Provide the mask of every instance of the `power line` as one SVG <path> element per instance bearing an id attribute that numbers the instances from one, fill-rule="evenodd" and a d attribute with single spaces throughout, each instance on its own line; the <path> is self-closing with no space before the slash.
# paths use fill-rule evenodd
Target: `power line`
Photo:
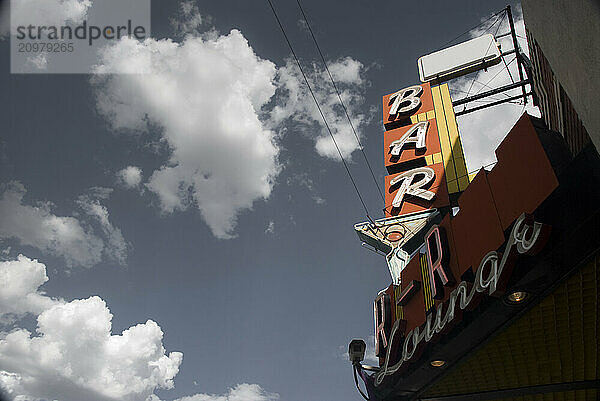
<path id="1" fill-rule="evenodd" d="M 501 20 L 499 16 L 500 13 L 506 11 L 504 10 L 500 11 L 502 12 L 497 13 L 497 15 L 496 19 L 493 24 L 492 24 L 484 31 L 486 32 L 490 30 L 498 21 L 500 21 L 494 35 L 494 37 L 496 36 L 499 30 L 506 15 L 506 14 L 503 15 Z M 475 82 L 477 75 L 476 75 L 471 83 L 471 84 L 467 92 L 467 96 L 469 95 L 472 88 Z M 493 42 L 490 42 L 490 43 L 483 56 L 485 57 L 485 56 L 489 50 Z"/>
<path id="2" fill-rule="evenodd" d="M 481 91 L 484 87 L 489 85 L 500 73 L 504 71 L 504 69 L 500 69 L 497 73 L 484 84 L 483 85 L 474 95 L 476 95 L 481 92 Z M 508 66 L 514 62 L 517 58 L 518 57 L 514 57 L 506 66 L 507 70 L 508 68 Z"/>
<path id="3" fill-rule="evenodd" d="M 355 129 L 353 124 L 334 79 L 331 74 L 326 61 L 312 29 L 308 19 L 301 5 L 300 0 L 296 1 L 315 45 L 323 63 L 344 111 L 358 144 L 367 166 L 370 172 L 374 182 L 383 201 L 385 203 L 383 192 L 376 178 L 372 168 L 365 153 L 364 148 Z"/>
<path id="4" fill-rule="evenodd" d="M 507 9 L 502 9 L 502 10 L 492 15 L 491 16 L 474 27 L 467 30 L 460 34 L 454 38 L 447 42 L 439 48 L 437 49 L 439 50 L 444 48 L 448 45 L 453 42 L 457 39 L 463 36 L 473 30 L 481 26 L 490 20 L 506 10 Z M 495 23 L 495 21 L 493 25 L 492 23 L 492 27 Z"/>
<path id="5" fill-rule="evenodd" d="M 272 3 L 271 0 L 267 0 L 270 7 L 281 30 L 287 44 L 295 60 L 314 101 L 336 148 L 342 162 L 361 203 L 369 220 L 371 220 L 367 207 L 362 197 L 353 177 L 339 147 L 331 130 L 328 124 L 324 114 L 311 87 L 306 75 L 303 70 L 289 39 Z"/>

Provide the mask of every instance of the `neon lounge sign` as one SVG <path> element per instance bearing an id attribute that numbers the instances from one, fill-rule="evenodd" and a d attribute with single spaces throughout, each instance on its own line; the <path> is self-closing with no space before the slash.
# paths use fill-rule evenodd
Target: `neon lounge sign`
<path id="1" fill-rule="evenodd" d="M 389 342 L 385 340 L 384 324 L 377 325 L 377 310 L 375 311 L 377 330 L 376 337 L 378 343 L 381 334 L 386 349 L 385 361 L 375 378 L 375 385 L 379 386 L 386 377 L 398 371 L 416 356 L 417 350 L 431 341 L 458 320 L 457 306 L 461 311 L 476 305 L 476 293 L 486 293 L 490 296 L 501 296 L 509 274 L 509 268 L 513 266 L 517 255 L 526 254 L 534 255 L 540 251 L 546 240 L 549 227 L 534 221 L 530 215 L 522 214 L 515 222 L 508 239 L 505 251 L 502 255 L 496 251 L 490 251 L 483 257 L 476 272 L 474 282 L 462 281 L 453 289 L 447 301 L 438 304 L 435 312 L 429 313 L 424 324 L 413 329 L 404 336 L 405 320 L 397 319 L 393 325 L 389 337 Z M 446 247 L 438 226 L 433 226 L 426 236 L 425 244 L 427 248 L 429 276 L 433 279 L 436 273 L 440 282 L 446 287 L 454 284 L 451 274 L 445 269 L 443 261 L 449 256 L 445 254 Z M 396 349 L 402 343 L 400 359 L 390 367 L 392 349 Z M 440 298 L 439 294 L 434 283 L 432 289 L 435 297 Z M 380 307 L 376 301 L 376 309 Z"/>

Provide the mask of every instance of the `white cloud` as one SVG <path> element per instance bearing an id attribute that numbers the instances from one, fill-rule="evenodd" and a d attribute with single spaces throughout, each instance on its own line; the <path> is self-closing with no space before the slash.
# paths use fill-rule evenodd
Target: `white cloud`
<path id="1" fill-rule="evenodd" d="M 474 171 L 495 161 L 494 151 L 524 111 L 539 117 L 539 109 L 533 106 L 530 97 L 527 105 L 524 109 L 521 101 L 515 101 L 516 104 L 506 103 L 457 117 L 457 121 L 460 129 L 468 171 Z M 490 67 L 487 71 L 481 71 L 450 82 L 450 89 L 453 94 L 453 99 L 458 99 L 463 97 L 495 88 L 511 83 L 511 79 L 503 63 Z M 528 55 L 528 50 L 522 15 L 517 8 L 514 13 L 516 34 L 520 36 L 518 40 L 522 50 Z M 512 40 L 510 35 L 499 39 L 503 52 L 512 49 Z M 483 34 L 495 20 L 493 18 L 487 25 L 470 32 L 470 37 L 477 37 Z M 513 79 L 518 82 L 519 77 L 515 60 L 509 66 Z M 497 32 L 499 34 L 510 31 L 506 18 Z M 467 108 L 475 107 L 493 100 L 488 99 L 467 104 Z M 510 91 L 504 92 L 508 97 L 521 93 L 521 88 Z M 492 96 L 493 99 L 498 100 L 506 96 L 502 94 Z M 488 33 L 494 33 L 499 24 L 495 24 Z M 508 64 L 513 56 L 506 58 Z M 489 81 L 489 87 L 483 87 Z M 456 111 L 463 110 L 459 106 Z M 492 79 L 497 74 L 496 78 Z"/>
<path id="2" fill-rule="evenodd" d="M 46 70 L 47 68 L 48 62 L 47 58 L 48 54 L 47 52 L 40 52 L 35 56 L 31 56 L 27 58 L 27 62 L 31 64 L 40 70 Z"/>
<path id="3" fill-rule="evenodd" d="M 254 201 L 269 198 L 273 182 L 280 169 L 277 162 L 278 149 L 274 142 L 274 135 L 259 119 L 258 114 L 274 93 L 275 65 L 256 56 L 240 32 L 233 29 L 229 34 L 211 39 L 189 36 L 181 43 L 165 40 L 148 39 L 142 43 L 126 38 L 105 49 L 92 81 L 97 87 L 97 106 L 100 113 L 106 116 L 115 129 L 144 130 L 148 121 L 163 128 L 163 136 L 172 150 L 170 160 L 151 175 L 147 187 L 158 196 L 162 210 L 167 213 L 196 206 L 215 235 L 221 238 L 233 237 L 237 215 L 241 210 L 251 208 Z M 104 75 L 103 71 L 144 71 L 148 74 Z"/>
<path id="4" fill-rule="evenodd" d="M 251 209 L 255 201 L 267 199 L 281 168 L 278 162 L 279 149 L 275 132 L 287 122 L 301 123 L 305 132 L 315 140 L 316 150 L 323 156 L 338 159 L 337 154 L 296 68 L 290 61 L 279 69 L 270 61 L 259 58 L 242 34 L 235 29 L 225 36 L 213 30 L 200 34 L 197 29 L 207 22 L 194 4 L 186 0 L 180 4 L 179 15 L 174 24 L 185 36 L 181 42 L 165 39 L 147 39 L 141 42 L 125 38 L 104 48 L 91 80 L 96 89 L 98 111 L 107 118 L 113 129 L 147 133 L 149 126 L 159 127 L 170 152 L 169 161 L 151 174 L 145 186 L 158 197 L 162 212 L 166 214 L 196 206 L 215 236 L 229 239 L 234 236 L 237 217 L 241 211 Z M 344 156 L 348 158 L 358 145 L 331 85 L 325 71 L 314 66 L 308 73 Z M 361 109 L 364 100 L 361 94 L 367 84 L 363 76 L 366 68 L 358 61 L 348 57 L 330 63 L 330 69 L 336 80 L 359 134 L 368 117 Z"/>
<path id="5" fill-rule="evenodd" d="M 97 198 L 98 196 L 102 199 L 102 195 L 97 195 L 96 199 L 93 195 L 84 195 L 79 197 L 77 203 L 84 212 L 89 216 L 94 219 L 99 226 L 104 240 L 104 253 L 108 255 L 111 259 L 115 260 L 122 265 L 126 265 L 127 253 L 127 245 L 122 234 L 120 229 L 112 225 L 109 219 L 109 213 L 107 208 L 101 204 Z"/>
<path id="6" fill-rule="evenodd" d="M 272 220 L 270 220 L 267 225 L 267 226 L 265 230 L 265 234 L 270 235 L 274 235 L 275 231 L 275 222 Z"/>
<path id="7" fill-rule="evenodd" d="M 307 173 L 301 173 L 303 174 L 298 174 L 288 177 L 287 181 L 287 185 L 290 186 L 292 185 L 300 187 L 305 187 L 311 195 L 312 199 L 318 205 L 326 204 L 326 200 L 319 195 L 315 187 L 314 182 Z"/>
<path id="8" fill-rule="evenodd" d="M 3 186 L 4 191 L 0 200 L 0 240 L 14 238 L 19 240 L 21 244 L 35 247 L 50 254 L 64 258 L 68 267 L 78 266 L 89 267 L 101 261 L 103 255 L 122 264 L 126 258 L 126 247 L 120 230 L 112 226 L 108 220 L 108 210 L 93 197 L 99 198 L 106 197 L 106 189 L 96 188 L 95 193 L 81 197 L 77 203 L 100 227 L 99 234 L 95 233 L 91 225 L 84 220 L 68 216 L 57 216 L 51 212 L 51 204 L 47 202 L 31 206 L 23 204 L 23 198 L 26 193 L 26 189 L 21 183 L 13 182 Z"/>
<path id="9" fill-rule="evenodd" d="M 142 171 L 139 167 L 133 166 L 129 166 L 121 170 L 116 173 L 118 182 L 126 188 L 130 189 L 136 187 L 141 183 L 142 179 Z"/>
<path id="10" fill-rule="evenodd" d="M 198 394 L 177 399 L 174 401 L 275 401 L 279 399 L 279 395 L 275 393 L 268 393 L 257 384 L 251 384 L 244 383 L 236 385 L 234 388 L 230 388 L 226 394 L 219 395 L 209 394 Z"/>
<path id="11" fill-rule="evenodd" d="M 339 160 L 339 155 L 299 70 L 297 65 L 292 59 L 288 59 L 286 65 L 278 69 L 278 86 L 283 93 L 279 96 L 277 104 L 270 113 L 270 121 L 273 126 L 278 126 L 288 120 L 294 123 L 294 129 L 301 129 L 315 140 L 315 148 L 319 155 L 337 160 Z M 326 71 L 315 64 L 303 67 L 309 81 L 344 158 L 350 158 L 352 153 L 360 148 Z M 369 122 L 373 111 L 364 112 L 364 98 L 361 93 L 366 89 L 368 83 L 363 76 L 366 70 L 362 63 L 350 57 L 346 57 L 332 62 L 328 62 L 329 69 L 335 81 L 357 134 L 360 139 L 362 127 Z"/>
<path id="12" fill-rule="evenodd" d="M 363 76 L 365 68 L 362 63 L 350 57 L 346 57 L 333 62 L 334 63 L 329 62 L 328 67 L 336 83 L 349 84 L 364 85 L 365 83 Z"/>
<path id="13" fill-rule="evenodd" d="M 178 14 L 176 18 L 171 18 L 171 23 L 175 30 L 177 35 L 181 36 L 192 35 L 200 35 L 200 28 L 207 23 L 210 22 L 210 17 L 201 15 L 197 4 L 192 0 L 184 0 L 179 3 Z"/>
<path id="14" fill-rule="evenodd" d="M 172 352 L 167 355 L 162 344 L 163 333 L 159 326 L 152 320 L 131 327 L 116 335 L 111 334 L 112 315 L 102 298 L 94 297 L 68 302 L 54 301 L 37 317 L 37 336 L 22 328 L 0 334 L 0 386 L 17 401 L 55 399 L 63 401 L 98 400 L 144 401 L 158 388 L 173 388 L 173 377 L 178 373 L 183 355 L 179 352 Z M 21 291 L 39 295 L 36 286 L 47 278 L 37 262 L 20 256 L 15 263 L 31 265 L 29 278 Z"/>
<path id="15" fill-rule="evenodd" d="M 92 0 L 10 0 L 10 17 L 14 26 L 22 25 L 27 26 L 31 24 L 41 26 L 61 26 L 68 23 L 79 24 L 86 18 L 88 10 L 92 5 Z M 5 34 L 8 30 L 7 27 L 4 28 Z"/>
<path id="16" fill-rule="evenodd" d="M 11 238 L 16 238 L 24 245 L 28 245 L 64 258 L 68 266 L 80 265 L 85 266 L 90 266 L 100 261 L 104 245 L 101 239 L 83 227 L 79 220 L 73 217 L 63 217 L 52 214 L 48 203 L 42 203 L 36 206 L 29 206 L 22 203 L 26 191 L 23 185 L 17 182 L 13 182 L 5 186 L 5 190 L 0 201 L 0 216 L 2 223 L 0 227 L 0 239 Z"/>
<path id="17" fill-rule="evenodd" d="M 376 356 L 375 351 L 375 336 L 370 335 L 372 336 L 369 336 L 369 341 L 367 342 L 367 346 L 365 354 L 365 362 L 377 365 L 379 364 L 379 358 Z"/>
<path id="18" fill-rule="evenodd" d="M 0 323 L 5 322 L 11 322 L 27 313 L 38 314 L 61 301 L 46 296 L 38 288 L 48 280 L 45 265 L 35 260 L 30 259 L 20 254 L 16 260 L 4 261 L 0 262 Z"/>

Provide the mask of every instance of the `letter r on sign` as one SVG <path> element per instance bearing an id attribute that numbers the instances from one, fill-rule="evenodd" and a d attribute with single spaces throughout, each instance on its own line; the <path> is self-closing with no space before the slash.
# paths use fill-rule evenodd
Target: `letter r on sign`
<path id="1" fill-rule="evenodd" d="M 450 271 L 447 267 L 447 262 L 449 255 L 447 249 L 444 229 L 436 225 L 434 225 L 425 236 L 425 242 L 427 250 L 428 270 L 430 278 L 432 294 L 434 298 L 441 299 L 444 295 L 443 286 L 452 285 L 455 283 L 452 275 Z"/>
<path id="2" fill-rule="evenodd" d="M 388 338 L 387 333 L 390 329 L 392 321 L 391 310 L 391 303 L 390 296 L 383 290 L 377 297 L 374 302 L 375 341 L 376 348 L 375 352 L 376 356 L 384 356 L 385 352 L 384 350 L 388 345 Z"/>

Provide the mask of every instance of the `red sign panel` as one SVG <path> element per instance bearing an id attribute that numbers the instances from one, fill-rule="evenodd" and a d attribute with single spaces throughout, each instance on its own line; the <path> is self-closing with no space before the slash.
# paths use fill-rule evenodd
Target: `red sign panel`
<path id="1" fill-rule="evenodd" d="M 425 345 L 442 335 L 461 319 L 462 311 L 474 309 L 485 296 L 500 297 L 505 290 L 517 257 L 524 254 L 535 255 L 545 243 L 549 233 L 549 227 L 536 221 L 530 215 L 559 185 L 549 159 L 528 116 L 524 115 L 513 128 L 497 150 L 498 164 L 489 172 L 482 169 L 458 200 L 460 211 L 455 215 L 447 214 L 423 236 L 423 246 L 401 270 L 399 284 L 390 295 L 391 300 L 390 316 L 380 317 L 380 331 L 377 339 L 381 370 L 375 376 L 375 386 L 379 385 L 385 377 L 404 369 L 419 356 Z M 444 177 L 442 164 L 432 164 L 386 177 L 386 203 L 398 205 L 386 214 L 397 215 L 430 208 L 436 208 L 448 198 L 446 185 L 440 185 Z M 428 184 L 425 167 L 432 169 L 435 176 Z M 425 199 L 431 195 L 419 190 L 435 193 L 430 199 Z M 411 179 L 407 177 L 417 171 Z"/>

